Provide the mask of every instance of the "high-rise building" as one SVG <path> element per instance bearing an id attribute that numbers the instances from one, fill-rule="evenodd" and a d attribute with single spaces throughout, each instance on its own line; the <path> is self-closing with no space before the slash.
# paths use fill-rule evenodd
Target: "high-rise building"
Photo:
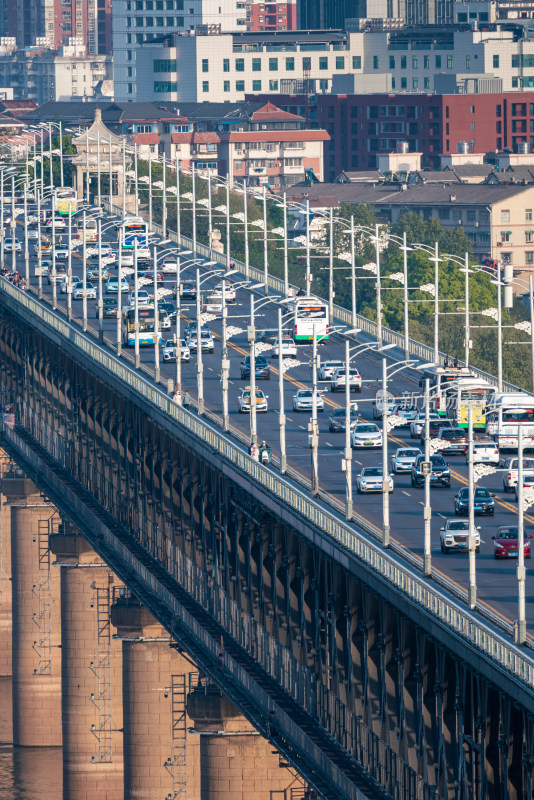
<path id="1" fill-rule="evenodd" d="M 296 29 L 297 25 L 297 9 L 296 0 L 288 0 L 285 2 L 269 2 L 269 0 L 256 0 L 247 4 L 247 16 L 246 18 L 248 31 L 283 31 Z"/>
<path id="2" fill-rule="evenodd" d="M 6 1 L 6 23 L 7 35 L 15 36 L 19 47 L 35 46 L 36 43 L 43 44 L 55 51 L 62 45 L 68 45 L 71 38 L 81 39 L 89 54 L 105 54 L 111 52 L 111 0 L 0 0 L 0 25 L 2 13 L 2 3 Z"/>

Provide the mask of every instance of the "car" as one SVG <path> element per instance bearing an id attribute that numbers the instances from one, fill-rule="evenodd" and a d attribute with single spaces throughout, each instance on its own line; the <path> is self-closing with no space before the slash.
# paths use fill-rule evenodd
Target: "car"
<path id="1" fill-rule="evenodd" d="M 169 339 L 164 342 L 163 349 L 163 361 L 176 361 L 176 348 L 174 339 Z M 180 354 L 180 360 L 183 362 L 190 362 L 190 351 L 189 347 L 184 339 L 181 339 Z"/>
<path id="2" fill-rule="evenodd" d="M 168 257 L 164 259 L 164 260 L 161 266 L 161 271 L 166 274 L 171 273 L 176 274 L 178 270 L 178 260 L 174 257 Z"/>
<path id="3" fill-rule="evenodd" d="M 110 257 L 113 255 L 113 251 L 110 245 L 102 244 L 99 249 L 98 244 L 93 244 L 92 246 L 87 248 L 87 255 L 89 258 L 98 259 L 100 253 L 102 257 Z"/>
<path id="4" fill-rule="evenodd" d="M 163 331 L 171 329 L 172 325 L 172 321 L 170 317 L 162 310 L 158 302 L 158 309 L 160 321 L 160 329 Z"/>
<path id="5" fill-rule="evenodd" d="M 382 467 L 365 467 L 356 477 L 356 488 L 358 493 L 377 492 L 382 492 L 383 486 L 383 471 Z M 389 487 L 389 492 L 393 492 L 393 480 L 390 474 L 386 477 Z"/>
<path id="6" fill-rule="evenodd" d="M 274 344 L 278 337 L 278 329 L 270 329 L 268 330 L 264 330 L 258 333 L 258 340 L 265 343 L 272 345 Z"/>
<path id="7" fill-rule="evenodd" d="M 40 275 L 46 277 L 52 269 L 52 262 L 50 259 L 46 259 L 41 259 Z M 36 264 L 35 273 L 36 277 L 40 276 L 39 275 L 39 268 Z"/>
<path id="8" fill-rule="evenodd" d="M 297 392 L 293 397 L 293 411 L 312 411 L 313 407 L 313 389 L 301 388 Z M 324 411 L 324 401 L 322 396 L 318 393 L 316 393 L 316 407 L 317 411 Z"/>
<path id="9" fill-rule="evenodd" d="M 118 294 L 119 286 L 119 280 L 118 276 L 109 276 L 107 280 L 106 286 L 106 290 L 105 290 L 107 294 Z M 121 293 L 128 293 L 130 289 L 127 279 L 123 277 L 121 280 Z"/>
<path id="10" fill-rule="evenodd" d="M 519 530 L 517 526 L 500 526 L 495 535 L 491 537 L 494 542 L 494 555 L 495 559 L 503 558 L 518 557 L 519 545 Z M 531 544 L 532 534 L 524 532 L 524 558 L 531 559 Z"/>
<path id="11" fill-rule="evenodd" d="M 402 472 L 411 472 L 412 467 L 417 457 L 421 455 L 421 450 L 418 448 L 409 448 L 399 447 L 395 452 L 392 459 L 392 472 L 395 474 Z"/>
<path id="12" fill-rule="evenodd" d="M 501 463 L 501 467 L 504 471 L 503 476 L 503 490 L 505 493 L 514 491 L 518 476 L 518 455 L 514 456 L 507 456 Z M 534 475 L 534 458 L 524 457 L 523 460 L 523 475 L 532 474 Z"/>
<path id="13" fill-rule="evenodd" d="M 38 230 L 33 228 L 28 228 L 27 233 L 27 237 L 29 241 L 34 240 L 38 240 L 39 237 Z"/>
<path id="14" fill-rule="evenodd" d="M 58 230 L 61 229 L 63 230 L 66 229 L 67 225 L 66 221 L 61 217 L 49 217 L 46 222 L 47 227 Z"/>
<path id="15" fill-rule="evenodd" d="M 143 306 L 145 307 L 151 305 L 152 301 L 151 297 L 146 290 L 140 289 L 137 293 L 137 302 L 138 306 Z M 130 307 L 135 307 L 136 297 L 135 291 L 132 291 L 129 297 L 129 303 Z"/>
<path id="16" fill-rule="evenodd" d="M 12 253 L 14 249 L 14 251 L 18 253 L 22 251 L 22 246 L 20 241 L 17 238 L 7 237 L 4 240 L 4 253 Z"/>
<path id="17" fill-rule="evenodd" d="M 183 300 L 189 299 L 190 300 L 196 300 L 197 291 L 196 287 L 196 283 L 192 281 L 187 281 L 180 284 L 180 295 Z"/>
<path id="18" fill-rule="evenodd" d="M 55 281 L 56 283 L 62 280 L 67 271 L 65 264 L 55 264 L 55 273 L 53 266 L 49 271 L 47 277 L 48 284 L 52 285 Z"/>
<path id="19" fill-rule="evenodd" d="M 357 423 L 354 428 L 351 435 L 351 444 L 353 448 L 369 448 L 382 447 L 382 433 L 376 424 L 372 423 Z"/>
<path id="20" fill-rule="evenodd" d="M 332 376 L 330 387 L 330 391 L 333 392 L 345 391 L 346 383 L 346 367 L 344 366 L 336 369 Z M 350 391 L 355 391 L 359 393 L 362 391 L 362 379 L 357 369 L 351 368 L 349 371 L 349 385 Z"/>
<path id="21" fill-rule="evenodd" d="M 487 439 L 479 439 L 473 442 L 473 463 L 482 463 L 499 464 L 499 451 L 497 446 L 493 440 Z M 466 454 L 466 463 L 468 463 L 468 454 Z"/>
<path id="22" fill-rule="evenodd" d="M 345 432 L 346 428 L 346 408 L 334 408 L 329 417 L 329 432 Z M 353 430 L 358 421 L 357 404 L 351 404 L 350 415 L 350 430 Z"/>
<path id="23" fill-rule="evenodd" d="M 373 419 L 382 419 L 383 416 L 384 402 L 383 398 L 377 399 L 372 402 Z M 391 396 L 388 396 L 387 401 L 387 411 L 388 415 L 392 414 L 398 403 L 397 399 Z"/>
<path id="24" fill-rule="evenodd" d="M 440 536 L 441 552 L 448 553 L 455 550 L 461 551 L 462 550 L 467 551 L 469 548 L 469 521 L 452 518 L 446 520 L 444 525 L 440 530 Z M 476 527 L 474 536 L 475 540 L 475 552 L 480 553 L 480 536 L 479 529 Z"/>
<path id="25" fill-rule="evenodd" d="M 116 318 L 118 311 L 118 302 L 116 298 L 104 297 L 102 303 L 103 301 L 103 317 L 109 318 L 112 317 Z M 96 317 L 98 317 L 98 305 L 95 309 L 96 311 Z"/>
<path id="26" fill-rule="evenodd" d="M 270 380 L 270 365 L 265 357 L 261 356 L 255 356 L 255 377 Z M 248 354 L 240 365 L 241 379 L 249 379 L 251 374 L 250 357 Z"/>
<path id="27" fill-rule="evenodd" d="M 187 324 L 185 331 L 185 335 L 186 339 L 196 335 L 197 327 L 197 320 L 190 320 Z M 200 330 L 207 331 L 211 330 L 207 325 L 203 324 Z"/>
<path id="28" fill-rule="evenodd" d="M 467 451 L 467 433 L 464 428 L 454 427 L 442 427 L 438 432 L 436 439 L 440 440 L 444 446 L 440 449 L 444 453 L 453 455 L 458 454 L 465 454 Z"/>
<path id="29" fill-rule="evenodd" d="M 331 381 L 336 370 L 344 368 L 346 366 L 343 361 L 333 360 L 327 360 L 321 364 L 318 373 L 318 379 L 321 381 Z"/>
<path id="30" fill-rule="evenodd" d="M 213 336 L 210 330 L 201 329 L 201 348 L 202 352 L 214 353 L 214 341 Z M 197 351 L 197 335 L 195 331 L 195 334 L 187 339 L 187 344 L 191 352 L 192 351 Z"/>
<path id="31" fill-rule="evenodd" d="M 138 272 L 138 276 L 147 280 L 153 282 L 154 277 L 154 273 L 153 269 L 143 270 Z M 156 276 L 158 281 L 163 281 L 164 276 L 162 272 L 156 272 Z"/>
<path id="32" fill-rule="evenodd" d="M 278 338 L 276 338 L 272 345 L 271 358 L 279 357 L 281 353 L 283 357 L 297 357 L 297 348 L 294 341 L 291 337 L 284 337 L 283 335 L 280 346 Z"/>
<path id="33" fill-rule="evenodd" d="M 50 257 L 52 253 L 52 248 L 50 243 L 42 242 L 34 246 L 34 253 L 37 258 L 40 252 L 41 257 Z"/>
<path id="34" fill-rule="evenodd" d="M 530 474 L 528 475 L 523 475 L 523 489 L 534 489 L 534 475 Z M 514 487 L 515 500 L 518 501 L 519 497 L 519 482 L 517 481 Z"/>
<path id="35" fill-rule="evenodd" d="M 57 260 L 61 260 L 65 261 L 68 260 L 68 255 L 69 253 L 68 248 L 60 247 L 56 247 L 55 250 L 55 256 Z"/>
<path id="36" fill-rule="evenodd" d="M 249 386 L 242 389 L 238 397 L 238 407 L 239 413 L 243 413 L 250 412 L 251 408 L 251 387 Z M 262 390 L 256 388 L 255 392 L 256 396 L 256 411 L 264 413 L 268 412 L 268 406 L 267 402 L 268 396 L 266 396 Z"/>
<path id="37" fill-rule="evenodd" d="M 172 320 L 176 321 L 177 309 L 174 303 L 170 302 L 164 302 L 160 301 L 158 304 L 158 308 Z"/>
<path id="38" fill-rule="evenodd" d="M 225 302 L 230 303 L 236 303 L 236 291 L 234 285 L 228 281 L 224 281 L 224 294 Z M 215 287 L 213 293 L 221 296 L 222 299 L 223 289 L 223 282 L 219 282 Z"/>
<path id="39" fill-rule="evenodd" d="M 429 422 L 429 439 L 436 439 L 443 426 L 443 420 L 440 418 L 434 419 Z M 418 437 L 422 445 L 424 444 L 425 440 L 425 429 L 424 424 Z"/>
<path id="40" fill-rule="evenodd" d="M 487 488 L 479 487 L 475 487 L 474 492 L 474 511 L 475 515 L 494 515 L 495 511 L 495 505 L 494 496 Z M 463 486 L 455 496 L 454 501 L 456 515 L 469 514 L 469 488 Z"/>
<path id="41" fill-rule="evenodd" d="M 451 478 L 449 465 L 445 461 L 442 455 L 438 453 L 430 456 L 431 471 L 430 476 L 430 481 L 431 485 L 450 486 Z M 425 456 L 421 453 L 416 459 L 412 467 L 411 474 L 411 484 L 415 487 L 424 485 L 425 477 L 422 465 L 425 461 Z"/>
<path id="42" fill-rule="evenodd" d="M 83 281 L 79 281 L 74 285 L 72 296 L 73 300 L 83 300 Z M 86 281 L 86 297 L 89 299 L 96 299 L 97 294 L 96 289 L 92 283 Z"/>
<path id="43" fill-rule="evenodd" d="M 91 267 L 87 269 L 87 279 L 98 281 L 99 279 L 99 267 Z M 107 281 L 110 277 L 110 273 L 107 267 L 103 265 L 101 271 L 101 276 L 103 281 Z"/>
<path id="44" fill-rule="evenodd" d="M 68 274 L 62 276 L 60 283 L 60 293 L 66 294 L 69 283 Z M 70 282 L 71 287 L 80 282 L 81 282 L 80 277 L 73 275 Z"/>
<path id="45" fill-rule="evenodd" d="M 417 407 L 412 405 L 400 403 L 393 408 L 392 416 L 397 417 L 400 419 L 404 420 L 404 424 L 399 424 L 398 427 L 409 427 L 411 423 L 417 416 L 419 412 Z"/>

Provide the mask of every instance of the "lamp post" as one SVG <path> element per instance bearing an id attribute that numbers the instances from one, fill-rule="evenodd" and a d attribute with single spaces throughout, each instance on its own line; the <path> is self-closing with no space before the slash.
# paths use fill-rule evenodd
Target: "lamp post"
<path id="1" fill-rule="evenodd" d="M 518 611 L 517 634 L 517 643 L 524 644 L 526 637 L 525 585 L 526 573 L 524 559 L 525 536 L 524 533 L 524 498 L 523 475 L 523 433 L 522 426 L 518 423 L 518 561 L 517 570 L 518 592 Z"/>
<path id="2" fill-rule="evenodd" d="M 250 348 L 250 363 L 251 411 L 250 422 L 251 444 L 257 444 L 257 423 L 256 393 L 255 358 L 255 307 L 254 294 L 250 295 L 250 305 L 251 323 L 248 327 L 248 340 Z"/>
<path id="3" fill-rule="evenodd" d="M 311 282 L 312 278 L 311 274 L 310 251 L 310 209 L 309 198 L 306 201 L 306 267 L 305 286 L 306 296 L 310 296 L 311 292 Z"/>
<path id="4" fill-rule="evenodd" d="M 311 427 L 312 463 L 311 492 L 314 497 L 318 495 L 319 491 L 318 452 L 318 433 L 317 410 L 317 342 L 316 327 L 314 324 L 313 329 L 312 352 L 312 414 Z M 278 346 L 281 347 L 281 341 Z"/>
<path id="5" fill-rule="evenodd" d="M 117 303 L 116 326 L 116 337 L 117 355 L 121 357 L 122 349 L 122 282 L 123 278 L 122 261 L 122 231 L 119 227 L 118 246 L 118 292 Z"/>
<path id="6" fill-rule="evenodd" d="M 424 398 L 425 408 L 424 433 L 425 451 L 424 455 L 426 464 L 426 469 L 424 477 L 424 487 L 425 491 L 424 504 L 424 557 L 423 572 L 426 577 L 431 576 L 431 518 L 430 489 L 431 467 L 429 469 L 430 457 L 430 393 L 429 395 L 430 385 L 429 378 L 425 378 Z"/>
<path id="7" fill-rule="evenodd" d="M 385 358 L 382 358 L 382 376 L 383 398 L 383 408 L 382 412 L 383 430 L 382 436 L 383 440 L 382 455 L 382 491 L 383 511 L 382 544 L 384 548 L 389 547 L 390 543 L 389 493 L 388 454 L 388 427 L 387 423 L 389 412 L 389 405 L 387 397 L 387 362 Z M 349 380 L 349 374 L 346 379 Z"/>
<path id="8" fill-rule="evenodd" d="M 243 182 L 243 202 L 244 224 L 244 234 L 245 256 L 245 276 L 246 280 L 250 280 L 250 270 L 249 251 L 248 228 L 248 214 L 247 191 L 247 183 L 245 179 Z"/>
<path id="9" fill-rule="evenodd" d="M 345 341 L 345 373 L 346 377 L 345 386 L 345 401 L 346 405 L 345 414 L 345 445 L 344 462 L 346 482 L 346 508 L 345 515 L 347 520 L 351 520 L 353 513 L 352 478 L 352 458 L 351 435 L 351 416 L 350 393 L 350 344 L 348 338 Z"/>
<path id="10" fill-rule="evenodd" d="M 72 316 L 72 215 L 69 207 L 68 222 L 68 257 L 67 280 L 66 288 L 67 294 L 67 318 L 70 323 Z"/>
<path id="11" fill-rule="evenodd" d="M 477 593 L 476 582 L 476 548 L 475 533 L 474 510 L 474 473 L 473 450 L 473 414 L 472 401 L 468 401 L 468 501 L 469 505 L 468 520 L 469 576 L 468 603 L 471 609 L 476 608 L 476 597 Z"/>
<path id="12" fill-rule="evenodd" d="M 160 370 L 160 365 L 159 318 L 158 295 L 158 277 L 157 272 L 158 266 L 156 245 L 153 245 L 153 272 L 154 294 L 154 348 L 155 370 L 155 382 L 159 383 L 161 375 Z M 179 355 L 178 349 L 176 354 L 178 359 Z"/>
<path id="13" fill-rule="evenodd" d="M 267 297 L 269 292 L 268 281 L 268 257 L 267 234 L 267 214 L 266 191 L 266 187 L 264 184 L 263 189 L 263 243 L 264 265 L 264 292 Z"/>
<path id="14" fill-rule="evenodd" d="M 280 470 L 282 474 L 285 474 L 287 467 L 286 442 L 286 422 L 284 400 L 284 370 L 282 348 L 282 309 L 278 308 L 278 341 L 279 345 L 278 352 L 279 382 L 279 416 L 280 438 Z"/>
<path id="15" fill-rule="evenodd" d="M 88 327 L 87 314 L 87 260 L 86 227 L 87 214 L 85 208 L 83 211 L 83 232 L 82 255 L 82 317 L 83 321 L 82 323 L 83 331 L 86 332 Z"/>
<path id="16" fill-rule="evenodd" d="M 140 368 L 139 320 L 139 309 L 138 292 L 139 288 L 138 277 L 138 256 L 137 258 L 138 242 L 137 237 L 135 237 L 134 242 L 134 330 L 135 334 L 134 345 L 134 361 L 136 370 Z"/>
<path id="17" fill-rule="evenodd" d="M 375 226 L 375 251 L 376 273 L 377 303 L 377 345 L 380 350 L 382 347 L 382 312 L 381 289 L 380 257 L 379 238 L 379 227 L 377 223 Z"/>

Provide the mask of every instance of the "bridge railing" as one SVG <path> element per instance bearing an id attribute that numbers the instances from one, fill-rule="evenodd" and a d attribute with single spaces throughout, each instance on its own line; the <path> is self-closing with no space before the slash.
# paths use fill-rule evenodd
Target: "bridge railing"
<path id="1" fill-rule="evenodd" d="M 400 595 L 410 600 L 424 613 L 429 614 L 460 641 L 467 642 L 501 668 L 529 687 L 534 686 L 534 661 L 530 655 L 506 640 L 467 609 L 461 606 L 393 557 L 390 553 L 368 539 L 358 528 L 357 524 L 346 523 L 283 478 L 254 460 L 212 426 L 175 403 L 170 397 L 119 359 L 44 307 L 32 297 L 23 293 L 4 279 L 0 279 L 1 291 L 21 314 L 26 309 L 29 324 L 43 324 L 45 334 L 55 337 L 59 335 L 76 347 L 85 357 L 115 376 L 144 402 L 148 402 L 157 411 L 177 423 L 176 434 L 179 438 L 185 429 L 236 468 L 324 535 L 329 537 L 383 580 L 386 586 L 395 588 Z"/>

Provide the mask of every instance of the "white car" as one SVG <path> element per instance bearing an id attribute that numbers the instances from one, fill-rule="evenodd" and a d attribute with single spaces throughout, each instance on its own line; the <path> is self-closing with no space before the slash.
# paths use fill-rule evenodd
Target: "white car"
<path id="1" fill-rule="evenodd" d="M 141 289 L 137 293 L 137 301 L 139 307 L 143 306 L 145 307 L 151 305 L 152 301 L 151 297 L 146 290 Z M 129 297 L 129 304 L 131 308 L 135 307 L 135 292 L 132 292 Z"/>
<path id="2" fill-rule="evenodd" d="M 236 302 L 236 291 L 234 287 L 230 282 L 226 281 L 224 284 L 224 292 L 225 302 L 232 303 Z M 219 294 L 222 298 L 223 288 L 223 282 L 219 282 L 215 287 L 213 294 Z"/>
<path id="3" fill-rule="evenodd" d="M 499 464 L 499 451 L 495 442 L 491 440 L 478 440 L 473 443 L 473 463 L 482 463 Z M 468 457 L 466 454 L 466 463 L 468 463 Z"/>
<path id="4" fill-rule="evenodd" d="M 381 492 L 383 488 L 383 471 L 382 467 L 366 467 L 356 476 L 356 487 L 358 493 L 377 492 Z M 393 492 L 394 485 L 391 475 L 387 475 L 387 480 L 389 487 L 389 492 Z"/>
<path id="5" fill-rule="evenodd" d="M 344 366 L 337 369 L 334 373 L 331 380 L 330 389 L 333 392 L 346 391 L 346 368 Z M 350 391 L 362 392 L 362 380 L 358 370 L 354 368 L 349 368 L 349 379 Z"/>
<path id="6" fill-rule="evenodd" d="M 171 329 L 172 325 L 172 321 L 170 316 L 162 311 L 160 311 L 160 329 L 163 331 Z"/>
<path id="7" fill-rule="evenodd" d="M 279 357 L 281 351 L 282 357 L 297 357 L 297 348 L 294 341 L 291 337 L 282 337 L 280 347 L 278 337 L 274 342 L 272 347 L 271 356 L 272 358 Z"/>
<path id="8" fill-rule="evenodd" d="M 60 293 L 67 294 L 67 288 L 69 284 L 68 275 L 63 275 L 61 279 L 60 286 Z M 80 277 L 73 275 L 70 282 L 71 286 L 75 285 L 81 281 Z"/>
<path id="9" fill-rule="evenodd" d="M 344 368 L 346 364 L 342 361 L 337 361 L 332 360 L 328 361 L 325 361 L 320 367 L 318 374 L 318 379 L 321 381 L 330 381 L 337 369 Z"/>
<path id="10" fill-rule="evenodd" d="M 410 433 L 411 437 L 419 439 L 425 424 L 425 415 L 424 410 L 423 412 L 419 412 L 417 416 L 411 421 L 410 426 Z M 440 419 L 439 415 L 435 412 L 429 412 L 429 420 L 438 420 Z"/>
<path id="11" fill-rule="evenodd" d="M 393 411 L 393 416 L 398 417 L 400 421 L 400 419 L 404 420 L 404 424 L 397 426 L 400 427 L 409 427 L 412 421 L 416 419 L 419 413 L 417 407 L 402 403 L 401 403 L 395 407 Z"/>
<path id="12" fill-rule="evenodd" d="M 83 300 L 83 282 L 79 282 L 74 285 L 72 296 L 73 296 L 73 300 Z M 86 295 L 87 299 L 96 299 L 97 294 L 96 289 L 91 282 L 86 282 Z"/>
<path id="13" fill-rule="evenodd" d="M 313 390 L 303 388 L 305 389 L 299 389 L 293 399 L 293 411 L 312 411 L 313 407 Z M 317 393 L 316 404 L 317 411 L 324 411 L 324 401 L 322 396 Z"/>
<path id="14" fill-rule="evenodd" d="M 250 412 L 251 408 L 251 387 L 249 386 L 241 390 L 240 394 L 238 397 L 238 407 L 239 413 L 243 413 Z M 268 406 L 267 402 L 268 396 L 266 396 L 262 390 L 256 388 L 256 411 L 266 413 L 268 410 Z"/>
<path id="15" fill-rule="evenodd" d="M 376 424 L 372 423 L 358 423 L 352 432 L 351 437 L 351 443 L 353 448 L 371 448 L 382 447 L 382 433 Z"/>
<path id="16" fill-rule="evenodd" d="M 469 521 L 466 519 L 451 518 L 446 520 L 445 524 L 440 530 L 440 538 L 441 550 L 444 554 L 454 550 L 468 550 L 469 542 Z M 475 543 L 476 553 L 480 552 L 480 535 L 478 526 L 475 531 Z"/>
<path id="17" fill-rule="evenodd" d="M 17 238 L 7 237 L 4 241 L 4 252 L 8 253 L 12 253 L 14 249 L 14 251 L 18 253 L 22 251 L 22 247 L 21 243 Z"/>
<path id="18" fill-rule="evenodd" d="M 518 456 L 509 456 L 504 459 L 501 465 L 504 471 L 503 478 L 503 492 L 513 492 L 518 478 Z M 523 475 L 527 474 L 531 475 L 534 474 L 534 458 L 528 457 L 523 457 Z"/>
<path id="19" fill-rule="evenodd" d="M 213 336 L 210 330 L 205 330 L 201 329 L 201 348 L 202 352 L 214 353 L 214 341 Z M 196 352 L 197 350 L 197 337 L 196 333 L 187 339 L 187 343 L 190 350 Z"/>
<path id="20" fill-rule="evenodd" d="M 528 475 L 523 475 L 523 489 L 527 489 L 530 490 L 534 489 L 534 474 Z M 520 483 L 516 482 L 514 489 L 515 499 L 517 503 L 519 496 L 519 484 Z"/>
<path id="21" fill-rule="evenodd" d="M 382 419 L 383 415 L 384 403 L 384 399 L 374 400 L 372 404 L 373 412 L 373 419 Z M 392 415 L 394 411 L 397 404 L 397 400 L 392 397 L 386 400 L 387 404 L 387 409 L 388 415 Z"/>
<path id="22" fill-rule="evenodd" d="M 47 259 L 41 259 L 41 265 L 40 272 L 41 276 L 46 277 L 52 269 L 52 264 L 51 260 Z M 37 264 L 35 268 L 35 274 L 37 278 L 39 275 L 39 268 Z"/>
<path id="23" fill-rule="evenodd" d="M 32 240 L 38 240 L 39 236 L 38 235 L 38 230 L 33 228 L 28 228 L 27 233 L 27 237 L 29 241 Z"/>
<path id="24" fill-rule="evenodd" d="M 55 254 L 56 260 L 61 260 L 65 261 L 68 260 L 68 249 L 66 248 L 58 248 L 58 246 L 55 250 Z"/>
<path id="25" fill-rule="evenodd" d="M 66 221 L 61 217 L 54 217 L 53 220 L 49 219 L 47 223 L 48 227 L 53 228 L 56 230 L 62 229 L 66 229 L 67 225 Z"/>
<path id="26" fill-rule="evenodd" d="M 176 258 L 169 257 L 163 260 L 161 267 L 161 271 L 164 273 L 169 273 L 176 274 L 178 270 L 178 262 Z"/>
<path id="27" fill-rule="evenodd" d="M 412 467 L 417 457 L 422 454 L 420 448 L 398 448 L 397 449 L 392 459 L 392 472 L 395 474 L 402 472 L 411 472 Z"/>
<path id="28" fill-rule="evenodd" d="M 176 349 L 174 340 L 170 339 L 165 341 L 163 348 L 163 361 L 176 361 Z M 181 339 L 180 356 L 180 360 L 183 362 L 190 362 L 190 351 L 188 346 L 184 339 Z"/>

